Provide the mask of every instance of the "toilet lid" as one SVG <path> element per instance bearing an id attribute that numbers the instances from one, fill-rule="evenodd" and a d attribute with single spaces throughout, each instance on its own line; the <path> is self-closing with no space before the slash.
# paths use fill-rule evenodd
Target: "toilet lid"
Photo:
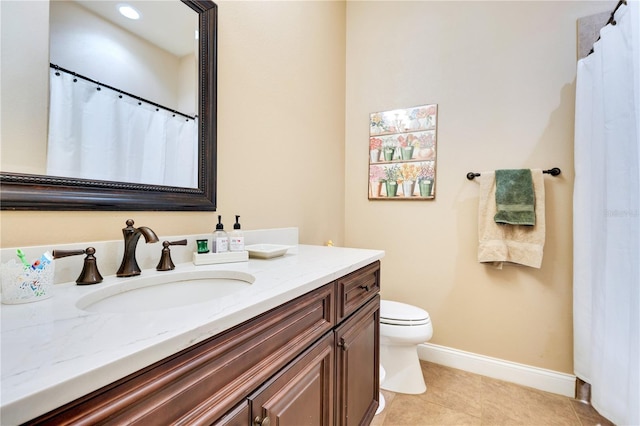
<path id="1" fill-rule="evenodd" d="M 430 318 L 428 312 L 415 306 L 399 302 L 386 300 L 381 300 L 380 311 L 380 322 L 388 324 L 405 325 L 418 325 L 430 323 Z"/>

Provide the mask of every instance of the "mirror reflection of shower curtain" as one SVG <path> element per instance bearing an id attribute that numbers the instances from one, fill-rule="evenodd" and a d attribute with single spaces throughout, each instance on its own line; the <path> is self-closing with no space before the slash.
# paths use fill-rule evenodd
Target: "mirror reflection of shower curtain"
<path id="1" fill-rule="evenodd" d="M 639 40 L 640 14 L 638 1 L 629 1 L 629 6 L 621 6 L 615 14 L 616 25 L 607 25 L 601 32 L 592 54 L 578 62 L 576 87 L 574 211 L 574 371 L 578 377 L 591 385 L 591 404 L 606 418 L 619 425 L 640 425 L 640 201 L 640 91 Z"/>
<path id="2" fill-rule="evenodd" d="M 171 112 L 137 100 L 104 87 L 97 91 L 97 84 L 78 78 L 74 83 L 74 76 L 63 72 L 56 76 L 56 69 L 50 69 L 50 80 L 49 136 L 47 158 L 47 175 L 179 187 L 198 188 L 198 166 L 197 120 L 189 119 Z"/>

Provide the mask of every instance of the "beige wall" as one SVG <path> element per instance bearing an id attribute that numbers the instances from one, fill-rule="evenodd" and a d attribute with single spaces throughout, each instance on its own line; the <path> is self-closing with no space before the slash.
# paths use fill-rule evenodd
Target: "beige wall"
<path id="1" fill-rule="evenodd" d="M 344 135 L 345 4 L 340 2 L 246 2 L 220 1 L 219 5 L 218 150 L 218 212 L 22 212 L 0 211 L 1 247 L 7 247 L 119 239 L 126 219 L 133 218 L 137 224 L 150 226 L 160 235 L 190 234 L 213 230 L 218 214 L 222 214 L 226 227 L 231 228 L 233 215 L 239 214 L 245 229 L 254 229 L 293 226 L 299 227 L 301 243 L 322 244 L 329 239 L 342 243 L 344 228 Z M 47 24 L 47 2 L 28 2 L 3 0 L 1 4 L 3 25 L 2 64 L 2 144 L 45 140 L 46 131 L 46 101 L 41 86 L 38 93 L 30 93 L 28 75 L 18 80 L 24 73 L 41 76 L 38 71 L 42 65 L 45 86 L 48 73 L 47 46 L 43 36 L 33 38 L 27 47 L 11 49 L 5 37 L 5 22 L 18 19 L 16 8 L 29 6 L 31 17 L 43 17 L 38 21 L 24 19 L 17 39 L 23 41 Z M 38 112 L 39 121 L 33 124 L 30 111 Z M 16 55 L 12 61 L 4 60 L 9 51 Z M 6 103 L 10 96 L 17 104 Z"/>
<path id="2" fill-rule="evenodd" d="M 233 214 L 240 214 L 246 229 L 298 226 L 302 243 L 322 244 L 331 238 L 336 244 L 384 249 L 382 296 L 419 305 L 431 313 L 435 330 L 432 342 L 463 350 L 565 372 L 572 372 L 571 298 L 572 262 L 571 228 L 573 107 L 575 72 L 575 19 L 612 8 L 612 2 L 347 2 L 324 2 L 220 2 L 219 37 L 218 213 L 112 212 L 0 212 L 2 247 L 117 239 L 125 220 L 131 217 L 165 235 L 196 233 L 211 229 L 219 212 L 229 228 Z M 547 203 L 547 240 L 542 268 L 508 267 L 501 271 L 476 263 L 478 185 L 465 179 L 466 172 L 505 168 L 561 166 L 563 173 L 559 178 L 546 177 Z M 439 103 L 437 195 L 433 202 L 367 201 L 368 113 L 426 103 Z M 5 61 L 2 62 L 3 145 L 5 141 Z M 21 126 L 11 139 L 29 139 L 28 126 Z"/>
<path id="3" fill-rule="evenodd" d="M 382 296 L 386 298 L 412 303 L 429 311 L 435 328 L 431 343 L 572 374 L 572 236 L 573 130 L 576 48 L 576 18 L 612 8 L 612 2 L 429 2 L 348 2 L 347 16 L 346 227 L 346 245 L 386 249 L 382 267 Z M 547 233 L 542 269 L 506 265 L 502 271 L 476 262 L 478 184 L 465 178 L 467 172 L 504 168 L 548 168 L 561 167 L 561 177 L 545 176 Z M 368 113 L 429 103 L 439 104 L 436 200 L 421 202 L 367 201 Z"/>

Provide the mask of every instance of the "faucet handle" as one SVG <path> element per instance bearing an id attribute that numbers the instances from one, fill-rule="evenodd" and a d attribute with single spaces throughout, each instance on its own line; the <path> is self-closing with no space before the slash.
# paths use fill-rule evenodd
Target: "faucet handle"
<path id="1" fill-rule="evenodd" d="M 172 261 L 169 247 L 173 245 L 187 245 L 187 238 L 182 240 L 175 241 L 171 242 L 167 241 L 162 242 L 163 246 L 161 257 L 159 262 L 155 270 L 161 271 L 165 271 L 172 270 L 176 267 Z"/>
<path id="2" fill-rule="evenodd" d="M 74 250 L 53 250 L 52 255 L 54 259 L 83 254 L 86 254 L 84 262 L 83 268 L 76 282 L 79 285 L 85 285 L 96 284 L 102 282 L 103 278 L 98 270 L 95 255 L 95 248 L 89 247 L 83 250 L 82 249 Z"/>

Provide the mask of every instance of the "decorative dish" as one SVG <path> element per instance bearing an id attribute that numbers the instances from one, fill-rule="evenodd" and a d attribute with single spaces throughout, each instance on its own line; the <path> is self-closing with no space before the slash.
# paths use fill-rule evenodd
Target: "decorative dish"
<path id="1" fill-rule="evenodd" d="M 286 245 L 272 244 L 254 244 L 245 246 L 245 250 L 249 252 L 249 257 L 254 258 L 268 259 L 281 256 L 285 254 L 290 247 L 291 246 Z"/>

